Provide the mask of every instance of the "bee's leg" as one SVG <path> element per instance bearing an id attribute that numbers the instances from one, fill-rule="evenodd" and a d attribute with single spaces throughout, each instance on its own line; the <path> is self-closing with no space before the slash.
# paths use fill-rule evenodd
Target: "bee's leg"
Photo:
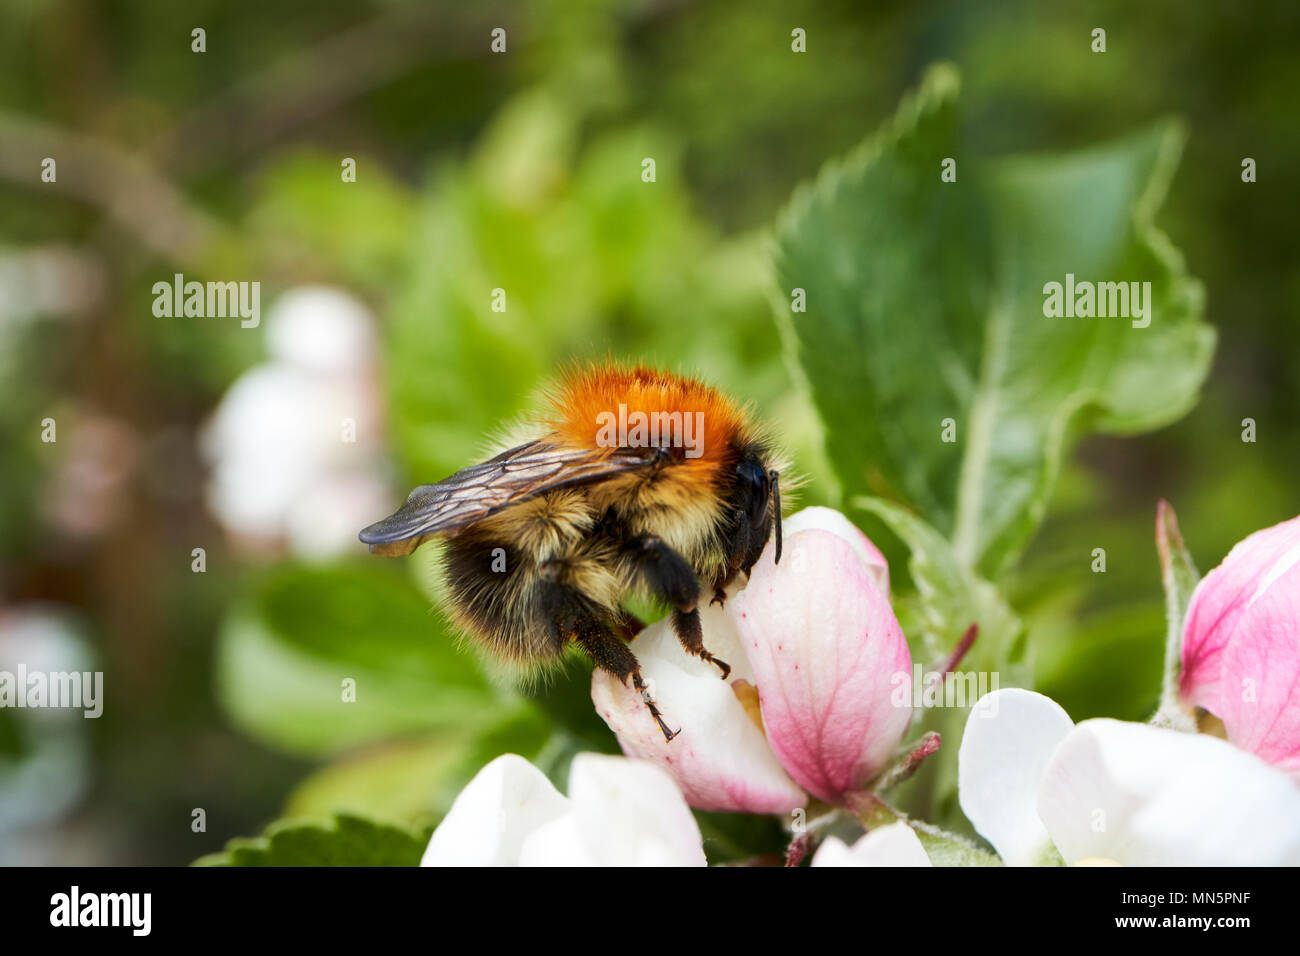
<path id="1" fill-rule="evenodd" d="M 694 571 L 685 558 L 654 535 L 642 534 L 631 538 L 624 544 L 624 553 L 632 562 L 636 570 L 654 595 L 680 610 L 689 611 L 696 607 L 699 599 L 699 584 Z"/>
<path id="2" fill-rule="evenodd" d="M 674 630 L 685 649 L 692 654 L 718 666 L 724 679 L 729 676 L 731 668 L 726 662 L 716 658 L 704 647 L 698 608 L 699 584 L 694 571 L 684 557 L 656 536 L 645 534 L 630 538 L 624 549 L 636 565 L 642 577 L 655 595 L 673 606 L 672 621 Z"/>
<path id="3" fill-rule="evenodd" d="M 604 612 L 576 590 L 556 580 L 557 568 L 543 568 L 543 589 L 541 593 L 541 607 L 551 622 L 556 638 L 562 641 L 573 640 L 583 647 L 596 665 L 614 676 L 625 685 L 631 680 L 667 741 L 671 741 L 678 733 L 669 728 L 646 686 L 636 657 L 609 622 Z"/>
<path id="4" fill-rule="evenodd" d="M 579 622 L 573 638 L 587 651 L 597 666 L 613 675 L 626 686 L 629 678 L 667 741 L 671 741 L 679 732 L 670 729 L 644 682 L 639 663 L 630 649 L 619 637 L 593 617 Z"/>
<path id="5" fill-rule="evenodd" d="M 782 554 L 783 544 L 782 525 L 783 519 L 779 483 L 779 473 L 772 469 L 769 473 L 769 483 L 772 491 L 771 518 L 774 526 L 775 538 L 774 564 L 779 564 Z"/>
<path id="6" fill-rule="evenodd" d="M 725 574 L 716 580 L 713 585 L 713 595 L 710 605 L 717 604 L 724 607 L 727 596 L 726 591 L 737 576 L 738 569 L 733 569 L 728 570 Z"/>
<path id="7" fill-rule="evenodd" d="M 676 609 L 672 612 L 672 622 L 674 630 L 684 648 L 690 653 L 706 661 L 714 664 L 720 669 L 722 679 L 727 680 L 731 671 L 730 665 L 713 655 L 704 648 L 701 623 L 698 607 L 687 612 Z"/>
<path id="8" fill-rule="evenodd" d="M 729 530 L 725 534 L 723 542 L 723 552 L 726 557 L 726 568 L 722 579 L 714 583 L 713 603 L 724 605 L 726 599 L 725 590 L 736 578 L 742 572 L 748 575 L 750 567 L 745 565 L 750 557 L 755 555 L 756 551 L 761 553 L 762 542 L 757 541 L 757 531 L 752 527 L 745 509 L 734 509 L 728 520 Z"/>
<path id="9" fill-rule="evenodd" d="M 621 637 L 626 641 L 630 641 L 646 627 L 645 623 L 625 609 L 621 609 L 618 616 L 618 627 L 621 633 Z"/>

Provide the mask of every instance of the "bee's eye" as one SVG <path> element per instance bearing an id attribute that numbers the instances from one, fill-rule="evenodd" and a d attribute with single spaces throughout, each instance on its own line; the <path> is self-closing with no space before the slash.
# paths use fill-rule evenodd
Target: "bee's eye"
<path id="1" fill-rule="evenodd" d="M 745 502 L 748 517 L 752 525 L 759 525 L 766 515 L 769 495 L 769 481 L 767 472 L 759 463 L 752 459 L 745 459 L 738 464 L 737 469 L 738 482 L 743 489 L 741 500 Z"/>

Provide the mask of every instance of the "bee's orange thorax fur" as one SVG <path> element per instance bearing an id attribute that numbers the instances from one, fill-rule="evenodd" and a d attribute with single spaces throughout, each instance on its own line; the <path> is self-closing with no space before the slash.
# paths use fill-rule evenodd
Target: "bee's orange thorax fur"
<path id="1" fill-rule="evenodd" d="M 635 414 L 668 416 L 676 413 L 684 423 L 687 415 L 695 416 L 691 422 L 703 425 L 697 437 L 699 455 L 680 460 L 681 476 L 704 484 L 712 481 L 747 429 L 745 414 L 727 396 L 699 380 L 643 366 L 598 365 L 577 370 L 567 375 L 550 397 L 555 416 L 545 421 L 563 443 L 586 448 L 599 447 L 600 424 L 624 413 L 629 419 Z M 658 444 L 667 447 L 668 435 L 661 434 Z"/>

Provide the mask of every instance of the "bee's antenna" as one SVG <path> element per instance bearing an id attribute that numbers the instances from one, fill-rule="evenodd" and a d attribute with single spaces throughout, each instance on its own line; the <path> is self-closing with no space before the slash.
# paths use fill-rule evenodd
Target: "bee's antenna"
<path id="1" fill-rule="evenodd" d="M 774 564 L 779 564 L 782 552 L 782 510 L 779 487 L 779 473 L 773 470 L 768 473 L 771 482 L 774 511 L 775 529 L 775 549 Z"/>

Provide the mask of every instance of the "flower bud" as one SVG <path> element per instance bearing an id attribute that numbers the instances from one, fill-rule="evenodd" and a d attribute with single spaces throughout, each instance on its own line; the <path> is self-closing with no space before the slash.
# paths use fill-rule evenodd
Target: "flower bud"
<path id="1" fill-rule="evenodd" d="M 1299 517 L 1253 534 L 1237 544 L 1222 563 L 1199 583 L 1189 605 L 1184 632 L 1180 692 L 1185 702 L 1205 708 L 1223 721 L 1230 742 L 1293 774 L 1300 773 L 1300 521 Z"/>

